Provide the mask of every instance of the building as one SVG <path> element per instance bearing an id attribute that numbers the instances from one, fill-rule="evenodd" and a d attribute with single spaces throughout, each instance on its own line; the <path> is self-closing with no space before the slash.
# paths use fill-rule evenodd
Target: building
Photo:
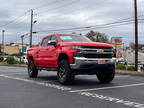
<path id="1" fill-rule="evenodd" d="M 20 44 L 8 44 L 4 46 L 4 53 L 10 55 L 14 54 L 18 54 L 22 52 L 22 45 Z M 24 44 L 23 46 L 23 50 L 24 49 L 28 48 L 29 45 L 28 44 Z M 0 50 L 3 51 L 3 48 Z"/>

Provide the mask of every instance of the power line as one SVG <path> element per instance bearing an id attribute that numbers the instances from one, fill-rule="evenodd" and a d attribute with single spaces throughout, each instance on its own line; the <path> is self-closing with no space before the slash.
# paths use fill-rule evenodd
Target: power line
<path id="1" fill-rule="evenodd" d="M 23 23 L 26 19 L 26 18 L 19 21 L 20 22 L 15 23 L 15 26 Z"/>
<path id="2" fill-rule="evenodd" d="M 117 21 L 110 23 L 103 24 L 90 26 L 80 27 L 71 28 L 61 29 L 55 29 L 42 31 L 37 31 L 39 32 L 43 32 L 56 31 L 60 31 L 65 30 L 63 31 L 71 30 L 84 29 L 98 28 L 103 28 L 114 25 L 124 23 L 130 22 L 134 22 L 134 20 L 127 20 L 123 21 Z M 138 20 L 142 20 L 144 19 L 140 19 Z"/>
<path id="3" fill-rule="evenodd" d="M 14 41 L 14 42 L 18 42 L 16 41 L 22 40 L 18 38 L 19 39 L 15 40 L 12 39 L 8 41 L 6 41 L 6 43 L 10 43 Z M 27 36 L 28 38 L 30 33 L 26 33 L 22 35 L 25 37 Z"/>
<path id="4" fill-rule="evenodd" d="M 76 30 L 74 31 L 81 30 L 88 30 L 94 28 L 99 29 L 103 29 L 115 26 L 119 26 L 128 24 L 132 24 L 134 22 L 133 18 L 132 20 L 124 20 L 127 18 L 123 19 L 123 21 L 121 20 L 109 23 L 97 25 L 90 26 L 80 27 L 71 28 L 61 29 L 55 29 L 51 30 L 41 31 L 35 32 L 38 33 L 46 32 L 59 31 L 69 31 Z M 27 36 L 31 33 L 25 33 L 27 34 L 23 34 L 26 36 Z M 139 21 L 142 21 L 144 19 L 139 19 Z M 126 19 L 130 19 L 132 18 L 128 18 Z M 19 38 L 18 42 L 20 40 Z M 138 22 L 141 23 L 143 22 Z"/>
<path id="5" fill-rule="evenodd" d="M 134 21 L 129 22 L 121 23 L 117 25 L 113 25 L 109 26 L 111 25 L 108 26 L 96 28 L 97 29 L 106 29 L 111 27 L 124 25 L 131 24 L 133 24 Z M 64 30 L 68 31 L 71 31 L 71 33 L 73 29 L 58 29 L 54 31 L 66 31 Z M 78 30 L 85 31 L 93 28 L 80 28 L 82 29 L 77 29 L 74 31 L 80 31 Z M 35 33 L 43 33 L 52 32 L 52 30 L 48 30 L 46 31 L 40 31 Z M 24 40 L 30 37 L 29 36 L 30 33 L 25 33 L 27 34 L 23 34 L 28 37 L 23 38 L 25 39 Z M 16 43 L 19 41 L 21 41 L 21 39 L 14 40 L 15 44 Z M 12 41 L 11 39 L 9 42 L 5 42 L 7 43 L 11 43 Z M 139 19 L 142 20 L 144 19 Z M 143 22 L 138 22 L 141 23 Z"/>
<path id="6" fill-rule="evenodd" d="M 40 9 L 53 4 L 63 1 L 66 1 L 64 0 L 56 0 L 45 4 L 38 7 L 32 9 L 35 10 Z"/>
<path id="7" fill-rule="evenodd" d="M 57 7 L 48 9 L 49 10 L 42 11 L 38 13 L 34 14 L 35 15 L 41 14 L 51 11 L 65 7 L 73 4 L 80 1 L 81 0 L 74 0 L 71 2 L 69 2 Z"/>
<path id="8" fill-rule="evenodd" d="M 31 11 L 27 11 L 20 16 L 12 20 L 7 23 L 0 26 L 0 27 L 4 27 L 14 22 L 20 18 L 24 16 L 29 12 Z"/>

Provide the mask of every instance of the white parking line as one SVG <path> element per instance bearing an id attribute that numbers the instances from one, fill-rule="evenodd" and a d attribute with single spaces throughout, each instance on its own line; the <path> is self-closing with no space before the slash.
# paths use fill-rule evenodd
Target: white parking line
<path id="1" fill-rule="evenodd" d="M 27 73 L 6 73 L 8 74 L 3 74 L 6 75 L 27 75 Z"/>
<path id="2" fill-rule="evenodd" d="M 119 86 L 108 87 L 98 88 L 89 89 L 77 90 L 69 91 L 72 92 L 82 92 L 93 91 L 102 90 L 111 89 L 122 88 L 129 87 L 140 86 L 144 86 L 144 83 L 140 83 L 136 84 L 132 84 Z"/>
<path id="3" fill-rule="evenodd" d="M 77 94 L 88 97 L 95 98 L 106 101 L 112 102 L 116 104 L 121 104 L 129 107 L 140 108 L 144 108 L 144 104 L 138 103 L 139 102 L 134 102 L 129 100 L 119 99 L 114 97 L 106 96 L 99 94 L 94 93 L 86 92 L 85 91 L 99 90 L 104 89 L 116 88 L 125 87 L 135 86 L 144 85 L 144 83 L 135 84 L 120 86 L 111 87 L 97 88 L 93 89 L 77 90 L 71 91 L 72 88 L 67 87 L 59 85 L 49 83 L 48 81 L 38 81 L 27 79 L 16 77 L 6 75 L 2 74 L 0 74 L 0 77 L 2 77 L 15 80 L 27 82 L 33 84 L 35 84 L 43 86 L 52 88 L 60 90 L 74 93 L 75 91 L 76 93 Z"/>
<path id="4" fill-rule="evenodd" d="M 33 80 L 22 78 L 10 76 L 6 75 L 0 74 L 0 77 L 4 77 L 5 78 L 17 80 L 27 82 L 33 84 L 35 84 L 43 86 L 52 88 L 64 91 L 68 91 L 72 89 L 71 88 L 62 86 L 60 85 L 53 84 L 46 82 Z"/>
<path id="5" fill-rule="evenodd" d="M 136 102 L 135 102 L 128 100 L 116 98 L 114 97 L 106 96 L 99 94 L 87 92 L 79 92 L 81 93 L 77 93 L 83 96 L 91 97 L 92 98 L 96 98 L 102 100 L 108 101 L 116 104 L 121 104 L 129 107 L 140 108 L 144 108 L 144 104 L 143 104 Z"/>
<path id="6" fill-rule="evenodd" d="M 121 78 L 130 77 L 130 75 L 116 75 L 115 78 Z"/>

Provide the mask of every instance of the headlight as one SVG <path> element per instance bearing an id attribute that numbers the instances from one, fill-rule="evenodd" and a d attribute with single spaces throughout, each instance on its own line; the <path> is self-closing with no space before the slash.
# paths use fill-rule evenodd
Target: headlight
<path id="1" fill-rule="evenodd" d="M 81 46 L 72 46 L 73 49 L 77 49 L 80 50 L 81 48 Z"/>

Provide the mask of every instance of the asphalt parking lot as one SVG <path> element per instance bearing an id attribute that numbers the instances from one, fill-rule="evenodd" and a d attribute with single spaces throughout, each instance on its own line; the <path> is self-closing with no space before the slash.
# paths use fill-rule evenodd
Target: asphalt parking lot
<path id="1" fill-rule="evenodd" d="M 16 67 L 0 66 L 0 108 L 144 108 L 144 76 L 124 75 L 116 74 L 115 78 L 111 83 L 107 84 L 103 84 L 98 81 L 95 75 L 90 76 L 88 75 L 82 75 L 76 76 L 75 82 L 71 85 L 67 85 L 67 86 L 62 85 L 57 81 L 56 72 L 48 72 L 44 71 L 40 72 L 38 78 L 32 79 L 28 77 L 27 73 L 27 69 L 24 67 Z"/>

